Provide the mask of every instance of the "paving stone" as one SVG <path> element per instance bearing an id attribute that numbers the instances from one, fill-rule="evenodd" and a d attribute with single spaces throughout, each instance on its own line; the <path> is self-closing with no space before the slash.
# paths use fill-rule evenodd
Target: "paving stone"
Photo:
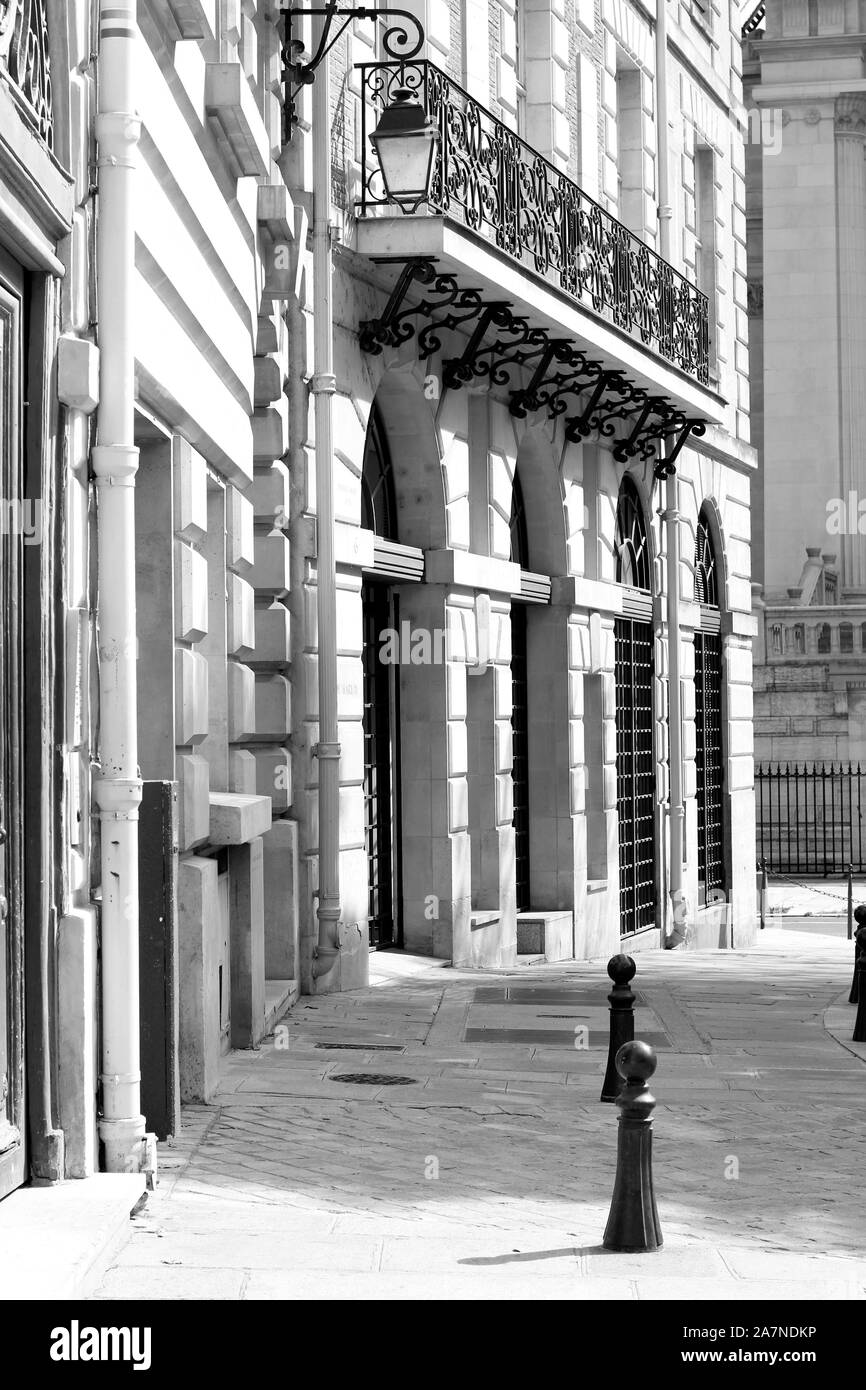
<path id="1" fill-rule="evenodd" d="M 378 959 L 372 989 L 299 1001 L 291 1013 L 289 1051 L 269 1047 L 225 1058 L 223 1086 L 214 1107 L 189 1107 L 178 1144 L 162 1148 L 165 1177 L 104 1284 L 101 1296 L 330 1299 L 479 1298 L 862 1298 L 866 1281 L 866 1217 L 851 1197 L 862 1184 L 862 1123 L 851 1111 L 852 1089 L 862 1084 L 862 1062 L 823 1029 L 824 1013 L 850 984 L 850 943 L 773 929 L 753 951 L 646 954 L 638 962 L 645 1033 L 666 1033 L 652 1087 L 658 1099 L 654 1137 L 656 1189 L 666 1246 L 654 1255 L 612 1255 L 600 1250 L 615 1174 L 617 1110 L 597 1100 L 607 1055 L 606 962 L 530 967 L 489 977 L 398 957 Z M 331 1081 L 334 1071 L 411 1075 L 412 1086 L 352 1086 Z M 574 1050 L 573 1016 L 588 1019 L 594 1048 Z M 361 1050 L 323 1050 L 317 1042 L 358 1041 Z M 730 1155 L 740 1164 L 736 1182 L 724 1177 Z M 399 1054 L 375 1050 L 384 1041 L 405 1049 Z M 527 1031 L 542 1038 L 537 1044 L 513 1039 Z"/>

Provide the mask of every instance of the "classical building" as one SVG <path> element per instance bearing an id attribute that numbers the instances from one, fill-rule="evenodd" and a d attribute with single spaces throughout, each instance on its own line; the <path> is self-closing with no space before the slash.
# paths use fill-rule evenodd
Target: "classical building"
<path id="1" fill-rule="evenodd" d="M 608 956 L 620 947 L 749 944 L 754 930 L 749 420 L 744 169 L 739 30 L 719 8 L 690 0 L 659 6 L 612 0 L 406 0 L 419 22 L 399 38 L 368 16 L 287 35 L 278 5 L 250 0 L 0 3 L 0 314 L 2 318 L 2 816 L 0 972 L 0 1197 L 22 1181 L 148 1170 L 157 1137 L 177 1132 L 180 1102 L 213 1095 L 221 1051 L 257 1045 L 298 994 L 363 986 L 372 949 L 402 947 L 478 967 Z"/>
<path id="2" fill-rule="evenodd" d="M 283 162 L 293 198 L 329 234 L 304 264 L 291 321 L 290 468 L 293 482 L 294 750 L 303 980 L 325 831 L 340 829 L 311 967 L 319 989 L 363 984 L 370 948 L 393 943 L 469 965 L 512 966 L 527 952 L 555 959 L 605 955 L 619 946 L 750 941 L 754 915 L 750 548 L 745 194 L 740 17 L 694 0 L 662 6 L 591 0 L 412 0 L 424 39 L 412 56 L 369 21 L 331 30 L 331 55 L 296 93 L 296 124 Z M 312 518 L 321 477 L 332 475 L 336 589 L 327 633 L 336 704 L 324 751 L 339 749 L 339 789 L 326 787 L 315 757 L 322 706 L 310 633 L 317 563 Z M 388 133 L 404 121 L 429 141 L 430 162 L 408 186 L 387 185 Z M 332 286 L 334 332 L 317 346 L 324 280 Z M 295 34 L 312 54 L 320 37 L 304 26 Z M 403 631 L 397 648 L 382 632 Z"/>
<path id="3" fill-rule="evenodd" d="M 758 9 L 760 24 L 745 37 L 746 104 L 760 116 L 753 130 L 776 131 L 780 138 L 750 143 L 747 168 L 750 335 L 753 394 L 753 438 L 762 463 L 755 493 L 754 579 L 758 638 L 755 678 L 755 755 L 764 768 L 764 849 L 775 866 L 841 870 L 866 847 L 851 839 L 848 776 L 787 784 L 786 770 L 866 763 L 866 489 L 864 374 L 866 347 L 866 6 L 861 3 L 770 1 Z M 851 784 L 855 820 L 859 787 Z"/>

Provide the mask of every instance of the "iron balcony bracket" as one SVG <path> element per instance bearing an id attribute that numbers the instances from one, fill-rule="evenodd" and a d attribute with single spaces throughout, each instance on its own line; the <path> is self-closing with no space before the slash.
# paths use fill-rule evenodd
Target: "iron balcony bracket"
<path id="1" fill-rule="evenodd" d="M 359 327 L 359 341 L 362 351 L 378 355 L 385 346 L 398 347 L 417 335 L 419 359 L 426 360 L 442 349 L 442 333 L 455 330 L 476 320 L 483 321 L 489 306 L 485 305 L 480 290 L 460 287 L 455 276 L 449 273 L 437 273 L 434 261 L 418 259 L 404 264 L 381 318 L 362 322 Z M 413 281 L 431 287 L 431 295 L 407 306 L 405 300 Z M 417 322 L 420 317 L 429 321 L 421 328 Z"/>
<path id="2" fill-rule="evenodd" d="M 677 458 L 691 436 L 700 437 L 704 436 L 706 432 L 706 422 L 698 419 L 687 419 L 681 413 L 677 411 L 678 421 L 667 427 L 668 433 L 672 428 L 678 431 L 676 441 L 671 451 L 666 458 L 659 460 L 654 469 L 654 478 L 662 480 L 676 472 L 675 465 Z"/>
<path id="3" fill-rule="evenodd" d="M 514 321 L 510 305 L 504 302 L 495 302 L 485 306 L 479 318 L 461 357 L 447 360 L 443 365 L 443 384 L 450 389 L 458 389 L 471 383 L 474 378 L 490 374 L 489 367 L 484 365 L 484 361 L 494 351 L 496 347 L 483 347 L 485 337 L 491 327 L 508 328 Z"/>
<path id="4" fill-rule="evenodd" d="M 415 334 L 414 316 L 419 310 L 420 306 L 403 307 L 413 280 L 425 286 L 433 283 L 436 278 L 435 261 L 420 258 L 405 261 L 390 295 L 383 313 L 379 318 L 360 322 L 359 328 L 359 341 L 362 352 L 379 355 L 384 346 L 398 346 L 410 339 Z"/>
<path id="5" fill-rule="evenodd" d="M 590 387 L 605 375 L 603 364 L 587 358 L 582 351 L 561 340 L 553 340 L 546 358 L 539 365 L 526 388 L 513 394 L 510 406 L 511 414 L 523 419 L 530 410 L 546 409 L 550 418 L 555 419 L 565 414 L 568 408 L 568 398 L 572 396 L 582 397 Z M 544 375 L 552 360 L 560 365 L 560 369 Z"/>
<path id="6" fill-rule="evenodd" d="M 510 388 L 509 413 L 522 420 L 535 411 L 544 409 L 552 420 L 565 416 L 565 436 L 572 443 L 595 437 L 614 441 L 613 456 L 620 463 L 638 457 L 645 463 L 657 457 L 653 476 L 663 479 L 675 471 L 675 462 L 690 437 L 706 434 L 706 424 L 688 416 L 665 397 L 655 396 L 629 380 L 620 370 L 608 370 L 566 339 L 552 338 L 544 328 L 533 326 L 503 301 L 484 302 L 482 290 L 460 287 L 454 274 L 438 272 L 434 260 L 418 257 L 403 263 L 381 317 L 360 323 L 359 342 L 363 352 L 379 355 L 385 346 L 397 348 L 417 335 L 419 358 L 424 361 L 443 349 L 443 334 L 472 325 L 462 356 L 448 359 L 443 363 L 443 385 L 452 390 L 486 379 L 490 386 Z M 412 284 L 428 287 L 431 292 L 415 303 L 406 303 Z M 567 415 L 569 397 L 578 397 L 584 406 L 579 413 Z M 511 375 L 526 371 L 531 372 L 526 386 L 515 386 Z M 662 442 L 676 436 L 667 458 L 660 458 Z M 500 334 L 488 344 L 487 334 L 494 329 Z"/>
<path id="7" fill-rule="evenodd" d="M 508 323 L 503 325 L 510 338 L 500 337 L 476 356 L 468 380 L 487 378 L 489 385 L 508 388 L 512 387 L 512 371 L 519 373 L 547 351 L 549 339 L 544 328 L 531 327 L 527 319 L 511 314 Z M 457 385 L 462 385 L 465 379 L 462 375 Z"/>

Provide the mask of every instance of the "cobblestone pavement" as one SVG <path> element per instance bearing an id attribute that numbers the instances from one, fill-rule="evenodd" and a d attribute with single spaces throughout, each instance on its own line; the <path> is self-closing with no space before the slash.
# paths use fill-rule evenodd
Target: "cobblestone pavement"
<path id="1" fill-rule="evenodd" d="M 262 1050 L 227 1057 L 220 1094 L 212 1106 L 187 1109 L 181 1140 L 160 1149 L 161 1181 L 99 1292 L 100 1298 L 516 1298 L 633 1299 L 862 1298 L 866 1292 L 866 1212 L 863 1200 L 865 1062 L 823 1030 L 823 1014 L 851 981 L 851 943 L 816 922 L 810 932 L 768 928 L 753 951 L 639 954 L 637 1033 L 657 1045 L 654 1170 L 665 1247 L 652 1255 L 610 1254 L 600 1248 L 614 1177 L 617 1110 L 597 1100 L 607 1056 L 605 963 L 531 967 L 495 974 L 459 971 L 395 953 L 374 958 L 374 982 L 368 990 L 301 1001 Z M 588 1048 L 574 1046 L 580 1027 L 588 1028 Z M 361 1073 L 374 1084 L 340 1080 Z"/>

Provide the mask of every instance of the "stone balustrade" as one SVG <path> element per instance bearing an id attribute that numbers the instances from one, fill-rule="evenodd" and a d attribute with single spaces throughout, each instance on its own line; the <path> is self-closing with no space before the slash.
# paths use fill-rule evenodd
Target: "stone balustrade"
<path id="1" fill-rule="evenodd" d="M 861 660 L 866 652 L 866 604 L 769 610 L 765 615 L 766 660 L 769 664 L 801 660 L 823 661 L 849 658 Z"/>

